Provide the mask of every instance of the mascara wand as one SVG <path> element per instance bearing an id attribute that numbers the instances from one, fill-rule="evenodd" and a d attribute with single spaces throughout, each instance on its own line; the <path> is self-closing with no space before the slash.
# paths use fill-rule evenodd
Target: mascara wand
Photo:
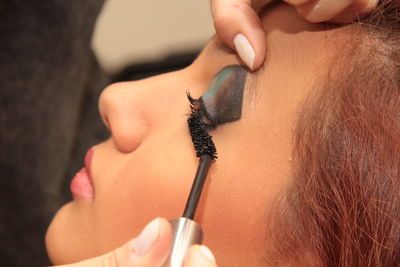
<path id="1" fill-rule="evenodd" d="M 212 159 L 207 155 L 200 156 L 200 160 L 191 190 L 185 208 L 183 215 L 183 217 L 193 220 L 195 213 L 200 197 L 207 175 L 212 163 Z"/>
<path id="2" fill-rule="evenodd" d="M 184 212 L 183 217 L 190 219 L 193 219 L 207 175 L 212 163 L 216 161 L 216 148 L 212 140 L 212 138 L 209 134 L 204 124 L 201 120 L 198 110 L 194 107 L 191 115 L 188 119 L 188 124 L 194 147 L 196 151 L 196 156 L 201 158 L 198 166 L 194 180 L 186 205 Z"/>
<path id="3" fill-rule="evenodd" d="M 201 120 L 198 109 L 193 105 L 191 115 L 188 119 L 188 124 L 194 147 L 196 151 L 196 156 L 200 158 L 199 163 L 189 196 L 184 210 L 183 217 L 170 221 L 173 229 L 173 237 L 171 253 L 164 267 L 181 267 L 187 251 L 192 245 L 201 243 L 203 234 L 201 227 L 193 220 L 200 198 L 203 187 L 205 183 L 208 172 L 211 166 L 215 161 L 217 157 L 216 148 L 207 130 L 205 125 Z"/>

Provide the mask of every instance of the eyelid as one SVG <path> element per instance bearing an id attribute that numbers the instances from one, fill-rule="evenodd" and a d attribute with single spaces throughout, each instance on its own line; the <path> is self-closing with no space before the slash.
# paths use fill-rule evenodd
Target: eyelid
<path id="1" fill-rule="evenodd" d="M 200 103 L 202 103 L 201 98 L 201 97 L 197 99 L 193 98 L 190 94 L 190 92 L 187 92 L 187 96 L 189 103 L 190 108 L 192 113 L 194 112 L 198 112 L 201 120 L 207 128 L 207 130 L 211 130 L 216 129 L 217 125 L 207 114 L 208 114 L 205 106 Z"/>
<path id="2" fill-rule="evenodd" d="M 201 96 L 197 101 L 198 101 L 199 105 L 200 112 L 200 116 L 204 124 L 211 129 L 215 129 L 217 126 L 217 121 L 214 121 L 207 110 L 207 109 L 203 101 Z"/>

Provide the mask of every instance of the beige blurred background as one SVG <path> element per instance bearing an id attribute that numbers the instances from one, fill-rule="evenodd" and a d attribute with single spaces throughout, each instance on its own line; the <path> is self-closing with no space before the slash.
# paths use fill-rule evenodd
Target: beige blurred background
<path id="1" fill-rule="evenodd" d="M 92 45 L 103 68 L 110 73 L 116 73 L 128 64 L 142 62 L 148 60 L 157 59 L 175 52 L 180 52 L 191 51 L 195 49 L 199 49 L 206 44 L 214 32 L 210 10 L 209 0 L 107 0 L 98 19 Z"/>

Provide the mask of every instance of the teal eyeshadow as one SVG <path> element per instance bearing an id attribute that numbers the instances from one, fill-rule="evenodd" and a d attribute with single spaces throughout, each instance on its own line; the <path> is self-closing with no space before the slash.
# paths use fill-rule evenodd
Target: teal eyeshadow
<path id="1" fill-rule="evenodd" d="M 233 69 L 230 67 L 226 67 L 220 71 L 217 75 L 211 87 L 202 97 L 204 101 L 207 101 L 207 99 L 215 96 L 215 95 L 221 87 L 222 83 L 223 84 L 226 79 L 234 75 L 235 73 L 234 69 Z"/>
<path id="2" fill-rule="evenodd" d="M 241 118 L 242 105 L 243 99 L 243 94 L 245 87 L 248 71 L 243 67 L 239 65 L 232 65 L 224 68 L 216 75 L 209 89 L 199 100 L 200 105 L 204 114 L 208 121 L 211 121 L 214 126 L 225 123 L 235 121 Z"/>

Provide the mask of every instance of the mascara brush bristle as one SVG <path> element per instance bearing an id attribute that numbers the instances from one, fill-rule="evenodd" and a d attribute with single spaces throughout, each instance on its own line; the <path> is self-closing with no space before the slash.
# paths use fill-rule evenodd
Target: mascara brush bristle
<path id="1" fill-rule="evenodd" d="M 192 107 L 191 115 L 188 119 L 188 124 L 191 136 L 196 152 L 196 157 L 200 157 L 203 155 L 208 155 L 211 159 L 213 163 L 217 157 L 217 152 L 211 136 L 209 134 L 204 123 L 202 122 L 196 107 Z"/>

